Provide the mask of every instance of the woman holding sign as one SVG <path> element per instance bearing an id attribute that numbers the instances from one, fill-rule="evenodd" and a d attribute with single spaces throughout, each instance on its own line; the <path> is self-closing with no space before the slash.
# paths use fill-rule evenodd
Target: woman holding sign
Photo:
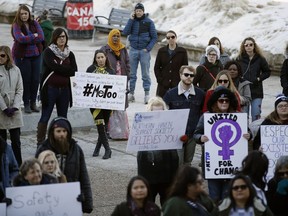
<path id="1" fill-rule="evenodd" d="M 238 105 L 238 101 L 234 93 L 228 89 L 222 86 L 216 88 L 208 101 L 207 106 L 209 113 L 235 113 L 237 109 Z M 224 198 L 227 192 L 228 185 L 229 179 L 208 179 L 208 184 L 209 194 L 212 199 L 217 203 Z M 208 141 L 209 141 L 208 137 L 204 133 L 204 115 L 202 115 L 197 125 L 196 129 L 194 133 L 194 138 L 197 143 L 203 144 Z M 249 140 L 251 136 L 248 132 L 242 135 L 245 139 Z M 204 157 L 204 155 L 202 158 L 204 164 Z M 202 167 L 204 167 L 203 163 Z"/>
<path id="2" fill-rule="evenodd" d="M 110 149 L 108 140 L 107 131 L 105 126 L 108 125 L 109 118 L 112 110 L 90 108 L 92 115 L 95 123 L 97 127 L 98 134 L 98 138 L 96 146 L 93 153 L 93 157 L 95 157 L 99 156 L 100 149 L 102 145 L 104 146 L 105 150 L 104 157 L 103 155 L 102 159 L 107 159 L 111 158 L 112 151 Z M 94 56 L 92 65 L 87 68 L 87 72 L 91 73 L 102 74 L 115 74 L 115 71 L 111 68 L 109 60 L 105 51 L 101 50 L 96 50 Z"/>

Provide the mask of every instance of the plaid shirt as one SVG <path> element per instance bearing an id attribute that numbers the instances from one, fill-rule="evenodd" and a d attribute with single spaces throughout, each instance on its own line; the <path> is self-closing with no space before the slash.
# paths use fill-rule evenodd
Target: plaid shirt
<path id="1" fill-rule="evenodd" d="M 21 30 L 21 27 L 14 23 L 13 26 L 13 34 L 15 38 L 15 40 L 22 44 L 27 44 L 25 51 L 25 55 L 23 56 L 28 57 L 37 56 L 41 54 L 38 49 L 36 45 L 38 43 L 42 43 L 40 42 L 44 41 L 44 34 L 42 29 L 38 22 L 34 21 L 34 24 L 36 27 L 38 35 L 36 38 L 34 35 L 35 34 L 31 32 L 30 29 L 26 29 L 28 34 L 26 35 L 25 36 Z M 15 43 L 14 42 L 13 49 L 14 50 Z"/>

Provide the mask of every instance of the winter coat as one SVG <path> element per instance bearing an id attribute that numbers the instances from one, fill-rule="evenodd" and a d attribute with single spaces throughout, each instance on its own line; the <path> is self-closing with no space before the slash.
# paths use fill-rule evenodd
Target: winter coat
<path id="1" fill-rule="evenodd" d="M 48 102 L 48 83 L 46 79 L 49 75 L 53 72 L 57 75 L 69 78 L 74 76 L 76 71 L 77 71 L 77 66 L 75 57 L 72 51 L 70 51 L 68 58 L 67 58 L 61 63 L 61 59 L 57 57 L 50 48 L 48 48 L 44 50 L 43 55 L 43 73 L 40 84 L 41 98 L 42 104 L 43 106 L 47 106 Z M 68 87 L 70 90 L 70 106 L 71 108 L 73 103 L 72 100 L 72 92 L 70 82 L 70 78 Z"/>
<path id="2" fill-rule="evenodd" d="M 182 65 L 188 65 L 188 58 L 186 49 L 177 45 L 176 49 L 173 52 L 171 56 L 169 53 L 169 45 L 166 46 L 159 49 L 156 58 L 154 68 L 154 72 L 158 83 L 157 90 L 156 94 L 161 97 L 163 97 L 168 90 L 177 86 L 180 81 L 180 79 L 179 70 Z"/>
<path id="3" fill-rule="evenodd" d="M 129 35 L 129 38 L 130 46 L 138 50 L 147 49 L 148 52 L 150 52 L 157 41 L 157 32 L 155 28 L 154 22 L 149 18 L 147 14 L 145 14 L 140 18 L 129 19 L 123 31 L 123 34 L 127 36 Z"/>
<path id="4" fill-rule="evenodd" d="M 251 92 L 251 95 L 252 99 L 259 98 L 263 98 L 263 80 L 267 79 L 270 75 L 271 71 L 267 62 L 266 59 L 258 54 L 255 54 L 251 60 L 250 60 L 248 55 L 244 54 L 237 59 L 241 65 L 242 69 L 243 78 L 251 82 L 250 88 Z M 258 82 L 257 78 L 261 78 Z"/>
<path id="5" fill-rule="evenodd" d="M 114 210 L 111 215 L 112 216 L 160 216 L 161 214 L 160 208 L 154 203 L 150 201 L 148 201 L 148 202 L 144 208 L 142 209 L 137 208 L 136 207 L 132 213 L 131 206 L 127 203 L 129 202 L 123 202 L 116 206 Z M 144 209 L 145 212 L 143 212 L 143 209 Z"/>
<path id="6" fill-rule="evenodd" d="M 12 181 L 19 171 L 18 166 L 18 164 L 13 153 L 13 151 L 10 145 L 8 145 L 5 141 L 5 144 L 4 151 L 1 158 L 0 157 L 1 163 L 1 168 L 2 184 L 1 186 L 3 190 L 2 190 L 5 194 L 5 188 L 13 186 L 12 185 Z"/>
<path id="7" fill-rule="evenodd" d="M 50 123 L 48 131 L 48 137 L 37 149 L 35 157 L 37 158 L 41 152 L 46 150 L 50 150 L 54 152 L 59 162 L 60 167 L 65 167 L 64 170 L 61 170 L 67 178 L 67 182 L 75 182 L 80 181 L 81 194 L 83 198 L 82 205 L 82 212 L 90 213 L 93 209 L 93 200 L 91 186 L 89 177 L 85 161 L 85 157 L 82 149 L 81 148 L 72 137 L 72 129 L 70 123 L 67 121 L 70 127 L 70 133 L 68 134 L 68 138 L 70 145 L 69 151 L 67 155 L 63 155 L 58 152 L 51 144 L 49 140 L 53 133 L 53 129 Z M 61 164 L 65 161 L 65 165 Z"/>
<path id="8" fill-rule="evenodd" d="M 281 81 L 281 85 L 283 89 L 283 94 L 285 94 L 285 96 L 288 96 L 288 59 L 286 59 L 283 63 L 281 70 L 280 81 Z"/>
<path id="9" fill-rule="evenodd" d="M 47 173 L 42 173 L 42 178 L 40 184 L 40 185 L 49 184 L 54 184 L 58 183 L 58 180 L 54 176 Z M 19 175 L 15 177 L 13 181 L 13 185 L 14 187 L 21 186 L 30 186 L 31 184 L 19 174 Z"/>
<path id="10" fill-rule="evenodd" d="M 224 54 L 220 54 L 220 58 L 219 59 L 222 65 L 225 66 L 226 63 L 231 60 L 228 54 L 226 53 L 222 53 Z M 199 65 L 201 65 L 205 63 L 205 58 L 208 58 L 204 56 L 206 55 L 202 55 L 200 59 Z"/>
<path id="11" fill-rule="evenodd" d="M 201 194 L 196 202 L 195 206 L 195 202 L 192 202 L 180 197 L 176 197 L 176 196 L 172 197 L 165 202 L 162 209 L 163 213 L 163 216 L 214 216 L 218 216 L 218 210 L 216 206 L 213 202 L 210 197 L 204 194 Z M 202 206 L 202 211 L 199 210 L 199 206 Z"/>
<path id="12" fill-rule="evenodd" d="M 254 199 L 253 204 L 254 216 L 273 216 L 273 214 L 269 208 L 265 205 L 263 204 L 261 199 L 255 198 Z M 229 216 L 232 208 L 231 203 L 231 199 L 229 198 L 225 198 L 221 203 L 219 206 L 219 216 Z"/>
<path id="13" fill-rule="evenodd" d="M 157 184 L 166 183 L 170 184 L 172 182 L 178 168 L 179 160 L 177 152 L 177 150 L 159 150 L 155 151 L 141 151 L 137 153 L 138 175 L 140 175 L 146 178 L 150 185 L 151 184 Z"/>
<path id="14" fill-rule="evenodd" d="M 238 85 L 238 87 L 237 89 L 240 96 L 240 103 L 242 110 L 245 110 L 244 106 L 245 107 L 249 106 L 252 99 L 251 96 L 250 84 L 252 83 L 246 80 L 241 80 Z"/>
<path id="15" fill-rule="evenodd" d="M 194 86 L 195 91 L 196 95 L 192 95 L 190 94 L 187 99 L 185 95 L 183 94 L 178 95 L 178 87 L 174 87 L 174 88 L 169 90 L 164 96 L 163 99 L 165 102 L 169 107 L 169 109 L 190 109 L 187 125 L 185 134 L 190 138 L 192 138 L 195 129 L 198 121 L 202 113 L 202 109 L 205 96 L 205 94 L 201 89 Z"/>
<path id="16" fill-rule="evenodd" d="M 196 69 L 196 73 L 194 78 L 193 81 L 194 86 L 197 86 L 203 90 L 206 91 L 209 89 L 210 89 L 214 82 L 217 75 L 223 68 L 223 66 L 219 60 L 218 60 L 213 64 L 209 62 L 208 61 L 206 57 L 206 60 L 204 64 L 203 65 L 199 65 Z"/>
<path id="17" fill-rule="evenodd" d="M 271 209 L 275 216 L 287 216 L 288 208 L 288 195 L 284 195 L 277 193 L 277 188 L 278 184 L 281 179 L 277 180 L 274 178 L 272 178 L 268 183 L 268 189 L 266 195 L 268 203 L 268 205 Z"/>
<path id="18" fill-rule="evenodd" d="M 22 80 L 21 73 L 18 67 L 14 65 L 11 69 L 7 70 L 6 69 L 4 65 L 1 65 L 0 68 L 0 129 L 12 129 L 19 128 L 23 126 L 23 121 L 21 109 L 20 105 L 21 105 L 23 93 L 23 85 Z M 8 117 L 3 111 L 8 108 L 13 108 L 11 107 L 19 109 L 15 111 L 13 116 L 12 117 Z"/>

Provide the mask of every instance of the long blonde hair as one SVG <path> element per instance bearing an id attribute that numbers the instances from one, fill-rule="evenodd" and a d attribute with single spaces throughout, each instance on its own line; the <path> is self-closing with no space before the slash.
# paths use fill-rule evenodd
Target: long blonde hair
<path id="1" fill-rule="evenodd" d="M 163 110 L 167 110 L 167 106 L 163 99 L 161 97 L 157 96 L 150 98 L 147 105 L 147 111 L 152 111 L 152 106 L 162 106 L 163 108 Z"/>
<path id="2" fill-rule="evenodd" d="M 40 162 L 43 170 L 43 164 L 46 157 L 51 156 L 52 156 L 53 159 L 55 164 L 55 169 L 53 173 L 56 177 L 61 177 L 63 174 L 61 170 L 60 169 L 59 164 L 54 152 L 50 150 L 46 150 L 42 152 L 41 152 L 38 157 L 38 159 Z"/>
<path id="3" fill-rule="evenodd" d="M 215 87 L 216 89 L 219 85 L 218 86 L 218 81 L 222 75 L 226 75 L 229 81 L 229 84 L 227 88 L 228 89 L 232 92 L 234 93 L 238 93 L 239 95 L 237 88 L 236 88 L 230 75 L 228 70 L 223 70 L 219 72 L 216 77 L 213 84 L 209 90 L 215 90 Z"/>

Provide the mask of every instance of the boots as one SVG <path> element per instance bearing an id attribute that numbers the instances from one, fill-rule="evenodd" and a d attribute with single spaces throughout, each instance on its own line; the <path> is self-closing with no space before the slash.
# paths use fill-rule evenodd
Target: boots
<path id="1" fill-rule="evenodd" d="M 48 124 L 39 122 L 37 128 L 37 147 L 44 141 L 46 136 L 47 125 Z"/>
<path id="2" fill-rule="evenodd" d="M 103 157 L 101 158 L 103 159 L 107 159 L 111 158 L 112 151 L 111 150 L 109 146 L 109 144 L 105 128 L 105 125 L 101 124 L 99 125 L 97 125 L 98 135 L 100 138 L 101 142 L 103 145 L 105 149 L 105 153 Z"/>
<path id="3" fill-rule="evenodd" d="M 101 140 L 99 134 L 98 136 L 98 140 L 95 148 L 92 156 L 95 157 L 99 156 L 100 149 L 102 144 L 101 145 Z"/>

